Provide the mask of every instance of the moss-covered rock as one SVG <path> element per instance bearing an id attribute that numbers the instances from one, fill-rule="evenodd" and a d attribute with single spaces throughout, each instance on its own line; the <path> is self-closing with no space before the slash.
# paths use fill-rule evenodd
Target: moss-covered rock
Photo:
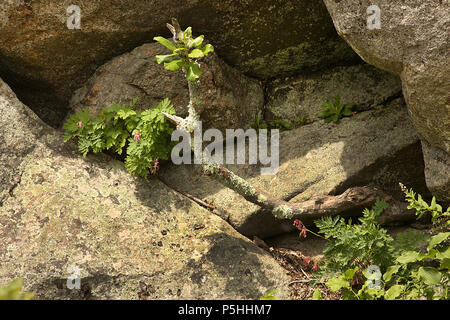
<path id="1" fill-rule="evenodd" d="M 139 0 L 106 2 L 102 0 L 94 0 L 78 3 L 82 11 L 81 30 L 68 30 L 66 21 L 69 16 L 65 11 L 72 2 L 55 0 L 17 0 L 0 2 L 0 75 L 10 83 L 14 85 L 14 89 L 25 103 L 33 108 L 47 121 L 57 124 L 64 115 L 66 103 L 75 89 L 79 88 L 93 73 L 103 63 L 144 43 L 151 42 L 153 37 L 162 34 L 170 36 L 165 24 L 173 17 L 178 18 L 182 26 L 192 26 L 196 34 L 205 34 L 226 62 L 253 77 L 270 78 L 302 70 L 322 69 L 337 63 L 345 63 L 359 59 L 346 43 L 338 37 L 322 1 L 312 0 L 282 0 L 206 1 L 190 0 L 186 1 L 172 0 L 144 1 Z"/>
<path id="2" fill-rule="evenodd" d="M 421 140 L 425 140 L 431 146 L 424 149 L 427 154 L 425 158 L 427 171 L 427 184 L 440 201 L 450 202 L 450 181 L 447 176 L 450 171 L 450 106 L 449 101 L 450 79 L 449 75 L 450 69 L 448 54 L 450 48 L 449 37 L 449 22 L 450 8 L 447 1 L 397 0 L 379 2 L 381 29 L 368 29 L 366 23 L 368 7 L 374 3 L 368 0 L 361 1 L 347 0 L 340 1 L 324 0 L 338 32 L 365 61 L 381 69 L 398 74 L 402 80 L 403 93 L 408 106 L 409 114 Z M 439 171 L 442 176 L 436 175 Z"/>
<path id="3" fill-rule="evenodd" d="M 12 168 L 0 172 L 2 195 L 0 210 L 0 283 L 23 276 L 26 291 L 33 291 L 38 299 L 231 299 L 260 298 L 268 289 L 279 288 L 279 298 L 289 298 L 288 279 L 284 271 L 269 254 L 239 234 L 222 219 L 168 188 L 156 179 L 145 180 L 136 178 L 127 173 L 123 164 L 104 155 L 80 157 L 73 144 L 64 144 L 62 134 L 47 127 L 22 105 L 5 84 L 1 82 L 0 101 L 0 123 L 9 125 L 0 127 L 0 135 L 10 148 L 25 142 L 28 151 L 4 155 L 2 148 L 2 163 L 10 161 Z M 68 269 L 71 265 L 81 269 L 81 288 L 70 290 L 67 286 L 67 280 L 72 274 Z M 8 183 L 12 178 L 11 171 L 21 177 L 11 190 Z"/>

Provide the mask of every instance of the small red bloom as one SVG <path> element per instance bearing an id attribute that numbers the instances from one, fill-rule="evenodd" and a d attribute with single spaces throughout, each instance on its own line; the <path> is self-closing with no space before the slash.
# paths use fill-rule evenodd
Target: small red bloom
<path id="1" fill-rule="evenodd" d="M 159 169 L 159 160 L 158 157 L 155 161 L 154 165 L 150 168 L 150 172 L 153 174 L 156 174 Z"/>
<path id="2" fill-rule="evenodd" d="M 314 262 L 313 269 L 313 271 L 317 271 L 318 270 L 318 266 L 316 262 Z"/>
<path id="3" fill-rule="evenodd" d="M 305 265 L 309 265 L 310 263 L 310 259 L 306 258 L 308 259 L 304 259 L 303 261 Z"/>
<path id="4" fill-rule="evenodd" d="M 83 124 L 82 121 L 79 121 L 78 123 L 78 127 L 81 128 L 82 128 Z"/>
<path id="5" fill-rule="evenodd" d="M 303 236 L 301 237 L 306 238 L 307 231 L 305 227 L 303 227 L 303 229 L 301 231 L 300 236 Z"/>
<path id="6" fill-rule="evenodd" d="M 138 131 L 134 131 L 136 132 L 133 132 L 135 142 L 136 141 L 140 141 L 141 139 L 140 133 Z"/>
<path id="7" fill-rule="evenodd" d="M 298 227 L 296 228 L 301 231 L 303 226 L 301 221 L 299 220 L 294 220 L 294 224 L 293 222 L 294 226 Z"/>

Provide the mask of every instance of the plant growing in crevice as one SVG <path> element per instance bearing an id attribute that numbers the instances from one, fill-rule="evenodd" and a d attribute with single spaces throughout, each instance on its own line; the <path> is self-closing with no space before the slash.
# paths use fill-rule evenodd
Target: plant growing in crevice
<path id="1" fill-rule="evenodd" d="M 152 168 L 158 165 L 160 160 L 168 160 L 173 144 L 170 139 L 173 128 L 167 119 L 161 113 L 175 114 L 175 110 L 167 98 L 150 109 L 143 111 L 134 109 L 137 99 L 136 97 L 128 106 L 116 104 L 102 110 L 98 116 L 92 117 L 87 109 L 74 113 L 64 124 L 66 142 L 73 138 L 77 139 L 79 152 L 85 157 L 89 152 L 98 153 L 109 150 L 121 155 L 126 148 L 125 166 L 131 174 L 144 177 L 150 173 Z"/>
<path id="2" fill-rule="evenodd" d="M 258 116 L 256 116 L 254 121 L 250 128 L 252 128 L 256 130 L 263 129 L 268 129 L 268 125 L 267 125 L 266 121 L 265 121 Z"/>
<path id="3" fill-rule="evenodd" d="M 294 125 L 297 127 L 303 126 L 308 124 L 312 123 L 312 120 L 308 117 L 310 116 L 298 116 L 294 121 Z"/>
<path id="4" fill-rule="evenodd" d="M 416 212 L 417 219 L 421 218 L 426 214 L 431 214 L 431 221 L 436 224 L 439 220 L 439 224 L 444 223 L 444 227 L 450 227 L 450 206 L 444 212 L 442 206 L 436 203 L 436 199 L 437 198 L 433 197 L 429 206 L 426 201 L 425 202 L 420 194 L 417 194 L 417 200 L 416 197 L 416 193 L 411 189 L 408 190 L 404 185 L 400 183 L 400 186 L 405 195 L 406 200 L 409 204 L 408 209 L 414 209 Z"/>
<path id="5" fill-rule="evenodd" d="M 196 60 L 208 56 L 209 53 L 214 52 L 214 47 L 210 44 L 203 45 L 204 39 L 204 35 L 193 38 L 192 33 L 192 28 L 188 27 L 185 31 L 182 31 L 175 19 L 173 25 L 167 24 L 167 26 L 173 35 L 173 42 L 160 36 L 153 39 L 173 52 L 167 55 L 157 55 L 156 60 L 158 64 L 164 64 L 165 69 L 172 71 L 182 69 L 184 70 L 188 81 L 193 82 L 200 78 L 202 72 L 199 65 Z"/>
<path id="6" fill-rule="evenodd" d="M 281 131 L 285 131 L 294 129 L 294 125 L 287 121 L 279 119 L 275 120 L 265 120 L 261 121 L 258 117 L 253 124 L 252 128 L 256 130 L 263 129 L 267 129 L 271 130 L 273 129 L 277 129 Z"/>
<path id="7" fill-rule="evenodd" d="M 318 117 L 323 119 L 327 123 L 331 122 L 338 123 L 344 117 L 349 117 L 353 115 L 352 109 L 354 104 L 347 104 L 345 105 L 340 102 L 340 95 L 336 94 L 334 101 L 330 100 L 323 104 L 322 104 L 321 108 L 325 110 L 323 110 L 317 114 Z"/>

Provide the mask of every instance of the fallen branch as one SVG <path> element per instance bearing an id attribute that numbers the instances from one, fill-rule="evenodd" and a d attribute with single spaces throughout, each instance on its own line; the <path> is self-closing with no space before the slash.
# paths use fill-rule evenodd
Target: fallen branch
<path id="1" fill-rule="evenodd" d="M 273 196 L 263 190 L 259 190 L 253 186 L 247 181 L 221 165 L 202 159 L 202 165 L 203 173 L 236 192 L 247 200 L 272 213 L 277 219 L 299 219 L 308 224 L 321 217 L 339 215 L 345 212 L 358 209 L 362 211 L 362 209 L 373 205 L 377 199 L 382 199 L 388 201 L 393 200 L 382 191 L 376 189 L 365 187 L 356 187 L 346 190 L 343 194 L 335 196 L 318 196 L 306 201 L 295 203 L 288 202 Z M 189 122 L 189 117 L 185 119 L 167 114 L 163 114 L 177 124 L 177 128 L 184 128 L 184 123 Z M 409 213 L 407 216 L 402 218 L 410 217 Z"/>

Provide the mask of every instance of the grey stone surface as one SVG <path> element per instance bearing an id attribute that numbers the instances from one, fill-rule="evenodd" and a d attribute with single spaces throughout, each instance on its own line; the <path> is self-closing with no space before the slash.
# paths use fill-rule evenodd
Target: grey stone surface
<path id="1" fill-rule="evenodd" d="M 39 139 L 48 129 L 46 125 L 30 110 L 19 101 L 9 87 L 4 82 L 0 80 L 0 175 L 0 207 L 9 194 L 21 179 L 21 172 L 20 167 L 25 158 L 33 151 Z"/>
<path id="2" fill-rule="evenodd" d="M 403 93 L 408 106 L 409 113 L 420 138 L 434 147 L 442 150 L 450 156 L 450 105 L 449 101 L 450 83 L 450 44 L 449 40 L 450 28 L 450 7 L 447 1 L 427 1 L 413 0 L 405 2 L 400 0 L 387 1 L 362 1 L 344 0 L 339 2 L 332 0 L 324 0 L 338 32 L 365 61 L 379 68 L 399 74 L 402 80 Z M 434 150 L 430 156 L 425 156 L 428 186 L 438 196 L 444 199 L 449 197 L 448 192 L 450 185 L 447 176 L 440 177 L 436 172 L 449 172 L 448 162 L 436 161 L 439 150 Z M 380 8 L 381 20 L 380 29 L 368 29 L 365 21 L 368 15 L 366 11 L 370 5 L 376 5 Z"/>
<path id="3" fill-rule="evenodd" d="M 156 179 L 145 180 L 136 178 L 127 173 L 123 164 L 104 155 L 81 158 L 73 144 L 64 144 L 62 134 L 45 126 L 21 103 L 4 83 L 0 82 L 0 123 L 9 125 L 0 127 L 0 136 L 8 141 L 9 148 L 25 143 L 28 151 L 5 155 L 1 153 L 1 168 L 10 159 L 21 179 L 5 200 L 3 189 L 4 171 L 0 171 L 2 182 L 2 202 L 0 209 L 0 284 L 18 277 L 24 278 L 25 291 L 33 291 L 38 299 L 257 299 L 270 289 L 279 289 L 278 299 L 289 299 L 288 278 L 284 270 L 269 254 L 238 233 L 222 219 L 169 189 Z M 70 290 L 67 286 L 67 279 L 75 274 L 67 269 L 73 265 L 80 269 L 81 290 Z"/>
<path id="4" fill-rule="evenodd" d="M 440 201 L 450 204 L 450 155 L 438 148 L 432 146 L 425 141 L 422 141 L 422 146 L 425 164 L 425 176 L 428 187 L 433 194 Z"/>
<path id="5" fill-rule="evenodd" d="M 329 100 L 334 101 L 336 94 L 340 94 L 340 101 L 345 104 L 354 103 L 354 111 L 367 110 L 382 103 L 390 98 L 401 95 L 401 82 L 399 77 L 366 64 L 361 65 L 337 67 L 324 72 L 275 80 L 268 85 L 265 110 L 267 117 L 292 121 L 301 116 L 308 116 L 310 120 L 320 120 L 317 116 L 318 112 L 322 111 L 321 105 Z"/>

